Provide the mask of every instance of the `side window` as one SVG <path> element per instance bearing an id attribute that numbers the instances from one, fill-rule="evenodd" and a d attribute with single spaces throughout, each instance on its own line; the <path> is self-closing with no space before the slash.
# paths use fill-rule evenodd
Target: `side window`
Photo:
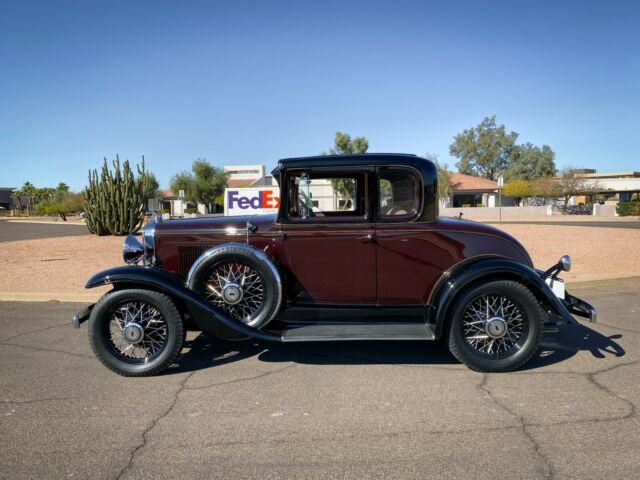
<path id="1" fill-rule="evenodd" d="M 415 174 L 409 171 L 405 170 L 389 168 L 379 170 L 379 203 L 378 207 L 379 217 L 385 221 L 405 221 L 414 217 L 419 213 L 420 197 L 419 184 Z"/>
<path id="2" fill-rule="evenodd" d="M 289 175 L 288 186 L 288 218 L 293 221 L 352 221 L 364 221 L 366 217 L 366 192 L 365 185 L 366 177 L 364 173 L 353 173 L 337 174 L 326 173 L 320 174 L 314 173 L 300 172 Z"/>

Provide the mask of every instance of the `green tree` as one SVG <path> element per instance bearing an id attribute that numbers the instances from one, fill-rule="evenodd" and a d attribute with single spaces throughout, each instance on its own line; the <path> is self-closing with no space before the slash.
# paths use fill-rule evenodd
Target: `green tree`
<path id="1" fill-rule="evenodd" d="M 156 199 L 159 195 L 159 184 L 154 174 L 150 172 L 146 172 L 146 190 L 144 194 L 146 199 Z"/>
<path id="2" fill-rule="evenodd" d="M 486 117 L 476 126 L 464 131 L 454 137 L 454 141 L 450 146 L 450 154 L 460 159 L 456 165 L 460 173 L 473 175 L 494 180 L 506 169 L 510 162 L 512 152 L 515 146 L 518 134 L 512 131 L 507 133 L 504 125 L 497 126 L 495 116 Z"/>
<path id="3" fill-rule="evenodd" d="M 55 189 L 54 196 L 54 198 L 55 202 L 60 203 L 67 194 L 69 194 L 70 189 L 68 185 L 64 182 L 60 182 Z"/>
<path id="4" fill-rule="evenodd" d="M 522 199 L 530 197 L 534 195 L 533 187 L 530 181 L 522 179 L 517 179 L 512 181 L 505 184 L 502 190 L 502 194 L 506 196 L 513 197 L 516 201 L 518 205 Z"/>
<path id="5" fill-rule="evenodd" d="M 193 162 L 191 173 L 183 171 L 175 175 L 172 179 L 170 185 L 172 191 L 176 193 L 180 190 L 184 190 L 185 194 L 185 201 L 204 204 L 207 213 L 211 213 L 211 205 L 215 203 L 217 198 L 222 194 L 227 186 L 229 174 L 222 169 L 218 167 L 213 166 L 204 159 L 199 159 Z"/>
<path id="6" fill-rule="evenodd" d="M 367 137 L 358 137 L 352 138 L 349 134 L 341 132 L 336 132 L 334 140 L 334 147 L 329 150 L 329 155 L 342 155 L 361 154 L 366 153 L 369 147 L 369 143 Z M 327 153 L 323 153 L 323 155 Z"/>
<path id="7" fill-rule="evenodd" d="M 505 180 L 510 181 L 518 179 L 522 179 L 531 181 L 541 177 L 554 176 L 556 173 L 555 158 L 555 154 L 549 146 L 543 144 L 542 148 L 535 146 L 530 143 L 527 143 L 522 145 L 518 145 L 512 150 L 511 161 L 504 174 Z"/>
<path id="8" fill-rule="evenodd" d="M 434 162 L 437 168 L 438 174 L 438 184 L 437 191 L 439 199 L 444 199 L 450 195 L 451 185 L 451 181 L 449 173 L 447 164 L 442 165 L 439 161 L 437 154 L 430 153 L 426 153 L 425 158 Z"/>
<path id="9" fill-rule="evenodd" d="M 336 132 L 334 140 L 334 146 L 327 152 L 322 152 L 322 155 L 349 155 L 366 153 L 369 147 L 369 140 L 365 137 L 358 137 L 352 138 L 349 134 L 341 132 Z M 331 180 L 332 187 L 335 192 L 341 195 L 344 201 L 343 208 L 348 208 L 349 202 L 355 195 L 356 184 L 350 179 L 335 179 Z"/>
<path id="10" fill-rule="evenodd" d="M 36 203 L 35 199 L 38 193 L 36 187 L 30 182 L 25 182 L 21 189 L 21 194 L 27 197 L 27 212 L 29 215 L 32 214 L 35 207 L 35 203 Z"/>

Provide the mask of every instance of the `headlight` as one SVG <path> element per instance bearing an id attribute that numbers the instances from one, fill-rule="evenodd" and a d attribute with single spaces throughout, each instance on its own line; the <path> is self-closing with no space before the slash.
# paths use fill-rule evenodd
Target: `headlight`
<path id="1" fill-rule="evenodd" d="M 153 216 L 142 229 L 142 239 L 144 251 L 144 264 L 148 266 L 155 264 L 155 226 L 158 220 L 157 216 Z"/>
<path id="2" fill-rule="evenodd" d="M 562 269 L 563 270 L 568 272 L 571 268 L 571 260 L 570 256 L 566 255 L 565 255 L 561 257 L 560 262 Z"/>
<path id="3" fill-rule="evenodd" d="M 144 254 L 144 247 L 133 234 L 129 234 L 125 239 L 123 247 L 123 257 L 124 261 L 128 264 L 137 264 Z"/>

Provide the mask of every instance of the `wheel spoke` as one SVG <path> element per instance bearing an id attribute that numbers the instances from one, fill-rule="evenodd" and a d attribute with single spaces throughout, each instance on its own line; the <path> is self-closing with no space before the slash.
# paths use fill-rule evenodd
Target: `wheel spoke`
<path id="1" fill-rule="evenodd" d="M 114 310 L 108 326 L 107 334 L 115 354 L 122 359 L 131 363 L 145 363 L 151 360 L 161 353 L 167 345 L 168 337 L 167 323 L 158 309 L 154 306 L 141 301 L 134 301 L 124 303 Z M 127 333 L 134 331 L 138 336 L 132 339 L 127 337 Z"/>
<path id="2" fill-rule="evenodd" d="M 493 358 L 499 358 L 510 355 L 514 351 L 521 347 L 521 343 L 525 337 L 525 320 L 521 308 L 508 297 L 501 295 L 483 295 L 471 301 L 464 310 L 461 324 L 463 336 L 468 345 L 480 353 Z"/>
<path id="3" fill-rule="evenodd" d="M 257 317 L 265 304 L 265 286 L 262 276 L 254 269 L 248 265 L 236 262 L 231 262 L 218 265 L 210 272 L 204 288 L 204 296 L 206 300 L 236 320 L 249 324 Z M 228 296 L 231 288 L 235 291 L 233 296 Z"/>

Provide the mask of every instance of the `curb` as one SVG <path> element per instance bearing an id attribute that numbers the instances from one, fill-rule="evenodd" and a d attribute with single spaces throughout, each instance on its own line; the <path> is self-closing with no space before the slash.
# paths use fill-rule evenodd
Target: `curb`
<path id="1" fill-rule="evenodd" d="M 82 294 L 43 293 L 22 293 L 18 292 L 14 293 L 6 293 L 2 292 L 0 295 L 0 301 L 11 302 L 42 302 L 53 301 L 73 303 L 95 303 L 102 295 L 102 293 Z"/>
<path id="2" fill-rule="evenodd" d="M 58 221 L 53 221 L 45 220 L 47 221 L 29 220 L 22 220 L 13 219 L 9 220 L 4 220 L 8 223 L 34 224 L 49 225 L 53 225 L 76 226 L 86 226 L 86 223 L 82 222 Z"/>

